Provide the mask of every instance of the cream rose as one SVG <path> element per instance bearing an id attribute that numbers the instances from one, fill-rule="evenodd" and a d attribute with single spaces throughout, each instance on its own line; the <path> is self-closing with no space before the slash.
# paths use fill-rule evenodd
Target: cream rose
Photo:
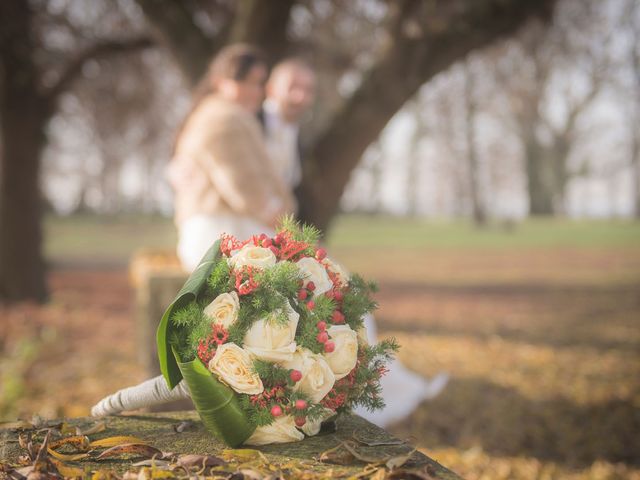
<path id="1" fill-rule="evenodd" d="M 264 389 L 261 379 L 253 369 L 253 365 L 250 355 L 244 350 L 234 343 L 227 343 L 218 347 L 216 353 L 209 363 L 208 367 L 210 371 L 218 376 L 220 380 L 227 384 L 236 392 L 253 395 L 261 393 Z"/>
<path id="2" fill-rule="evenodd" d="M 300 429 L 308 436 L 313 436 L 318 434 L 320 430 L 322 422 L 330 418 L 336 414 L 336 412 L 330 409 L 324 408 L 323 412 L 321 417 L 313 421 L 306 420 L 308 421 Z"/>
<path id="3" fill-rule="evenodd" d="M 333 288 L 333 284 L 326 271 L 325 267 L 315 259 L 308 257 L 304 257 L 297 262 L 297 264 L 304 277 L 304 285 L 306 286 L 309 282 L 313 282 L 315 286 L 313 293 L 314 296 L 323 294 Z"/>
<path id="4" fill-rule="evenodd" d="M 275 265 L 277 260 L 275 254 L 269 249 L 252 245 L 253 244 L 247 244 L 229 258 L 229 264 L 234 268 L 239 269 L 245 266 L 251 266 L 263 269 Z"/>
<path id="5" fill-rule="evenodd" d="M 293 355 L 293 359 L 289 362 L 284 363 L 284 368 L 299 370 L 302 374 L 301 380 L 297 382 L 293 388 L 294 391 L 300 390 L 308 395 L 313 403 L 317 403 L 321 401 L 333 387 L 335 380 L 333 372 L 322 355 L 316 354 L 307 349 L 302 348 L 298 348 Z"/>
<path id="6" fill-rule="evenodd" d="M 234 291 L 230 293 L 223 293 L 217 296 L 204 310 L 205 315 L 211 318 L 213 322 L 222 325 L 226 330 L 237 320 L 239 308 L 239 299 L 237 293 Z"/>
<path id="7" fill-rule="evenodd" d="M 348 375 L 355 366 L 357 361 L 358 345 L 358 335 L 347 325 L 334 325 L 327 329 L 330 340 L 334 342 L 335 348 L 333 352 L 329 353 L 324 353 L 324 357 L 334 373 L 336 381 Z"/>
<path id="8" fill-rule="evenodd" d="M 290 415 L 277 417 L 270 425 L 257 428 L 248 440 L 244 442 L 247 445 L 263 445 L 275 443 L 285 443 L 303 440 L 305 435 L 296 428 L 294 418 Z"/>
<path id="9" fill-rule="evenodd" d="M 331 273 L 335 274 L 339 283 L 343 286 L 348 285 L 350 274 L 344 267 L 330 259 L 331 258 L 326 257 L 323 261 L 327 268 Z"/>
<path id="10" fill-rule="evenodd" d="M 262 360 L 274 362 L 284 362 L 291 361 L 296 348 L 295 335 L 299 319 L 299 315 L 291 306 L 287 300 L 285 309 L 288 317 L 288 322 L 284 325 L 277 322 L 274 318 L 270 317 L 256 321 L 247 332 L 243 340 L 243 347 L 252 355 Z"/>

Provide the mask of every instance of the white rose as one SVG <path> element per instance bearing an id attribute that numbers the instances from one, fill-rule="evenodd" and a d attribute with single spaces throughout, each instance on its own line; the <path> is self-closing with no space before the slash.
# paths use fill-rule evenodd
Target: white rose
<path id="1" fill-rule="evenodd" d="M 251 266 L 263 269 L 273 266 L 277 260 L 275 254 L 269 249 L 255 246 L 251 244 L 247 244 L 241 249 L 230 257 L 228 261 L 233 268 L 239 269 L 245 266 Z"/>
<path id="2" fill-rule="evenodd" d="M 322 422 L 330 418 L 336 414 L 336 412 L 330 409 L 325 408 L 322 413 L 321 417 L 313 421 L 307 421 L 301 429 L 308 436 L 313 436 L 318 434 L 320 430 Z"/>
<path id="3" fill-rule="evenodd" d="M 214 356 L 210 361 L 208 367 L 211 372 L 219 376 L 220 380 L 227 384 L 236 392 L 253 395 L 261 393 L 264 389 L 261 379 L 254 370 L 252 360 L 248 353 L 234 343 L 226 343 L 218 347 Z"/>
<path id="4" fill-rule="evenodd" d="M 336 381 L 348 375 L 355 366 L 357 361 L 358 345 L 358 335 L 347 325 L 334 325 L 327 329 L 328 337 L 335 343 L 335 348 L 333 352 L 324 354 L 325 359 L 331 368 L 335 376 Z"/>
<path id="5" fill-rule="evenodd" d="M 256 429 L 249 439 L 244 442 L 247 445 L 264 445 L 274 443 L 287 443 L 304 439 L 304 434 L 296 428 L 294 418 L 290 415 L 277 417 L 270 425 L 256 428 Z"/>
<path id="6" fill-rule="evenodd" d="M 239 308 L 239 299 L 237 293 L 234 291 L 230 293 L 223 293 L 217 296 L 204 310 L 204 314 L 211 318 L 213 322 L 222 325 L 226 330 L 237 320 Z"/>
<path id="7" fill-rule="evenodd" d="M 330 258 L 326 257 L 323 261 L 327 267 L 330 272 L 336 275 L 338 282 L 343 286 L 349 285 L 348 284 L 350 276 L 349 272 L 341 265 L 331 260 Z"/>
<path id="8" fill-rule="evenodd" d="M 286 362 L 291 360 L 296 349 L 295 335 L 299 319 L 299 315 L 291 306 L 287 300 L 286 306 L 288 322 L 283 325 L 271 317 L 256 321 L 247 332 L 243 340 L 243 347 L 252 355 L 262 360 L 276 362 Z"/>
<path id="9" fill-rule="evenodd" d="M 305 257 L 296 262 L 304 277 L 304 287 L 311 281 L 315 284 L 315 289 L 313 293 L 314 296 L 323 294 L 333 288 L 333 284 L 323 265 L 316 260 L 310 257 Z"/>
<path id="10" fill-rule="evenodd" d="M 333 387 L 335 381 L 335 377 L 330 367 L 322 355 L 316 354 L 307 349 L 302 348 L 298 348 L 294 354 L 292 360 L 282 365 L 286 368 L 299 370 L 302 374 L 301 380 L 297 382 L 293 388 L 294 391 L 300 390 L 309 396 L 312 402 L 317 403 L 321 401 Z"/>

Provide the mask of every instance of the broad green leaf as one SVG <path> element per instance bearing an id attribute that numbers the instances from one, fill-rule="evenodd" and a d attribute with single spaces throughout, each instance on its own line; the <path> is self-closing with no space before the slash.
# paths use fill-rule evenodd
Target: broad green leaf
<path id="1" fill-rule="evenodd" d="M 192 400 L 205 426 L 212 434 L 231 447 L 240 445 L 251 436 L 255 428 L 249 421 L 238 400 L 236 394 L 232 389 L 215 378 L 198 358 L 190 362 L 177 362 L 185 381 L 189 388 Z"/>
<path id="2" fill-rule="evenodd" d="M 176 358 L 172 353 L 171 347 L 169 344 L 169 331 L 171 327 L 169 320 L 174 311 L 184 306 L 198 297 L 206 286 L 207 280 L 210 274 L 220 257 L 219 239 L 212 246 L 203 257 L 198 266 L 190 276 L 171 304 L 164 313 L 159 325 L 157 332 L 157 349 L 161 372 L 164 376 L 170 389 L 174 388 L 180 381 L 183 376 L 177 364 Z"/>

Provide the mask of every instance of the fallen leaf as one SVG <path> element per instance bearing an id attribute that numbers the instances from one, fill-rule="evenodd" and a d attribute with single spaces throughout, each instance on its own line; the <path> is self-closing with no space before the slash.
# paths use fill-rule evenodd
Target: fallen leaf
<path id="1" fill-rule="evenodd" d="M 72 435 L 76 434 L 76 427 L 65 422 L 63 422 L 59 429 L 61 434 L 64 435 Z"/>
<path id="2" fill-rule="evenodd" d="M 56 470 L 65 478 L 69 478 L 84 477 L 85 473 L 84 469 L 83 469 L 65 464 L 61 461 L 54 458 L 50 459 L 51 463 L 55 466 Z"/>
<path id="3" fill-rule="evenodd" d="M 227 465 L 227 462 L 220 458 L 214 456 L 208 455 L 187 454 L 179 457 L 177 463 L 180 466 L 188 468 L 196 467 L 200 469 L 205 467 L 222 466 Z"/>
<path id="4" fill-rule="evenodd" d="M 50 443 L 49 446 L 52 450 L 65 445 L 69 445 L 73 447 L 77 450 L 83 451 L 87 450 L 90 445 L 88 437 L 81 435 L 76 435 L 57 440 Z"/>
<path id="5" fill-rule="evenodd" d="M 66 461 L 77 461 L 88 457 L 89 455 L 88 453 L 70 454 L 65 454 L 57 452 L 49 447 L 48 449 L 48 453 L 55 458 L 59 460 Z"/>
<path id="6" fill-rule="evenodd" d="M 242 462 L 256 460 L 262 460 L 266 462 L 268 461 L 262 452 L 252 449 L 224 449 L 221 455 L 227 461 L 240 461 Z"/>
<path id="7" fill-rule="evenodd" d="M 397 439 L 377 440 L 374 439 L 372 440 L 365 439 L 358 436 L 354 434 L 353 439 L 362 444 L 368 446 L 386 446 L 399 445 L 403 445 L 407 442 Z"/>
<path id="8" fill-rule="evenodd" d="M 125 444 L 117 445 L 102 452 L 96 459 L 102 459 L 126 454 L 127 455 L 141 456 L 150 458 L 156 455 L 162 456 L 161 451 L 147 444 L 133 443 L 129 443 Z"/>
<path id="9" fill-rule="evenodd" d="M 327 462 L 339 465 L 348 465 L 352 464 L 355 458 L 350 451 L 344 449 L 342 442 L 339 445 L 323 452 L 318 456 L 318 461 L 323 462 Z"/>
<path id="10" fill-rule="evenodd" d="M 91 427 L 85 431 L 82 431 L 78 429 L 79 430 L 78 434 L 81 435 L 86 435 L 86 436 L 94 434 L 99 433 L 106 430 L 107 426 L 105 421 L 102 421 L 95 424 Z"/>
<path id="11" fill-rule="evenodd" d="M 155 467 L 163 469 L 163 468 L 167 468 L 171 465 L 169 461 L 161 460 L 155 458 L 151 459 L 146 459 L 132 464 L 131 466 L 136 467 Z"/>
<path id="12" fill-rule="evenodd" d="M 405 464 L 412 456 L 416 451 L 415 447 L 414 449 L 406 454 L 395 456 L 391 458 L 386 461 L 386 466 L 391 470 L 398 468 Z"/>
<path id="13" fill-rule="evenodd" d="M 116 436 L 112 437 L 109 437 L 93 441 L 89 445 L 90 448 L 111 447 L 126 444 L 149 444 L 146 441 L 132 436 Z"/>
<path id="14" fill-rule="evenodd" d="M 0 422 L 0 429 L 17 430 L 28 430 L 36 428 L 33 424 L 27 421 L 22 420 L 20 421 L 4 422 Z"/>
<path id="15" fill-rule="evenodd" d="M 194 430 L 196 426 L 195 422 L 189 421 L 183 421 L 178 424 L 178 425 L 174 426 L 174 430 L 179 433 L 182 433 L 186 431 Z"/>

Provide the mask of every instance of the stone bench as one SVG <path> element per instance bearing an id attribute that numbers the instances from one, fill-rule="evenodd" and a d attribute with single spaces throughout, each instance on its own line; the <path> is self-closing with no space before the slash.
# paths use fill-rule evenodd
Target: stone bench
<path id="1" fill-rule="evenodd" d="M 244 456 L 259 452 L 251 466 L 252 472 L 279 478 L 369 478 L 461 479 L 457 475 L 404 442 L 399 441 L 380 428 L 355 415 L 343 415 L 339 417 L 333 430 L 299 442 L 250 448 L 250 450 L 228 450 L 205 430 L 194 411 L 106 417 L 106 428 L 95 434 L 88 434 L 91 441 L 103 438 L 134 435 L 162 452 L 171 452 L 172 463 L 181 454 L 206 454 L 224 458 L 233 462 L 236 454 Z M 125 472 L 138 472 L 143 466 L 131 466 L 146 457 L 132 455 L 127 458 L 117 456 L 99 460 L 96 452 L 83 459 L 72 461 L 63 460 L 65 466 L 92 472 L 101 471 L 95 478 L 114 478 L 112 474 L 121 475 Z M 21 478 L 16 475 L 4 477 L 25 453 L 26 449 L 20 446 L 19 435 L 27 425 L 23 421 L 18 424 L 0 426 L 0 478 Z M 102 421 L 94 418 L 72 418 L 64 421 L 65 428 L 77 427 L 84 431 Z M 143 473 L 136 478 L 188 478 L 178 470 L 157 472 L 152 475 Z M 222 469 L 228 472 L 222 478 L 263 478 L 256 476 L 240 475 L 232 470 L 242 468 L 232 463 Z M 387 466 L 388 461 L 399 463 L 405 459 L 404 463 L 394 468 Z M 59 427 L 62 420 L 46 422 L 54 428 Z M 48 425 L 38 425 L 31 428 L 33 432 Z M 351 449 L 357 453 L 357 458 L 351 455 Z M 344 447 L 344 441 L 349 442 L 350 447 Z M 135 478 L 129 473 L 126 478 Z M 40 440 L 44 433 L 40 430 Z"/>

